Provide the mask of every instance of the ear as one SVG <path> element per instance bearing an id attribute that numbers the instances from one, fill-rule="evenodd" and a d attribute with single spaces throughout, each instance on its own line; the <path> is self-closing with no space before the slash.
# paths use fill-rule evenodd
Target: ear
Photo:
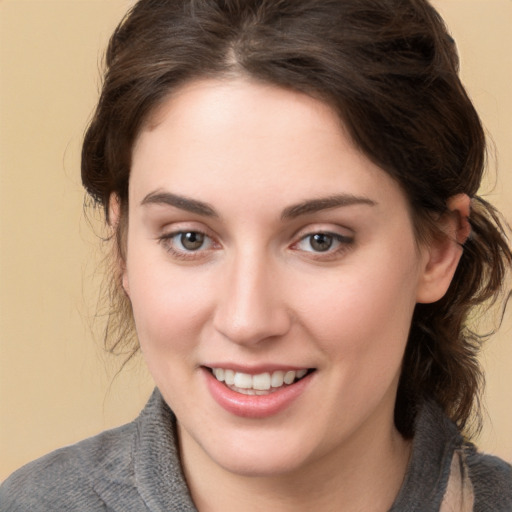
<path id="1" fill-rule="evenodd" d="M 115 239 L 115 252 L 114 256 L 117 269 L 121 284 L 126 294 L 129 296 L 129 287 L 126 266 L 126 247 L 124 247 L 126 240 L 126 233 L 122 233 L 126 228 L 126 218 L 123 222 L 121 211 L 121 202 L 118 195 L 112 192 L 109 199 L 108 214 L 108 223 L 112 230 L 112 235 Z"/>
<path id="2" fill-rule="evenodd" d="M 120 220 L 121 202 L 119 197 L 117 193 L 111 193 L 109 198 L 108 209 L 108 216 L 107 220 L 110 227 L 114 230 L 116 230 L 119 224 Z"/>
<path id="3" fill-rule="evenodd" d="M 429 242 L 422 247 L 424 254 L 423 267 L 417 291 L 417 303 L 432 303 L 442 298 L 448 290 L 463 252 L 463 246 L 470 234 L 471 228 L 469 223 L 470 207 L 470 198 L 465 194 L 459 194 L 450 198 L 447 202 L 447 212 L 440 217 L 438 221 L 441 233 L 435 234 Z"/>

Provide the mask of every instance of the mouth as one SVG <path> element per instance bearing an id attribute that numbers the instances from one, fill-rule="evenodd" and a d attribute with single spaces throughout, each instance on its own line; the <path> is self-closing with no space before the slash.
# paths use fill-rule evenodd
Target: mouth
<path id="1" fill-rule="evenodd" d="M 315 370 L 314 368 L 293 370 L 279 370 L 271 372 L 265 372 L 253 375 L 224 368 L 213 368 L 205 367 L 214 377 L 218 381 L 222 383 L 231 390 L 240 394 L 261 396 L 270 394 L 290 386 L 296 383 L 304 378 Z"/>

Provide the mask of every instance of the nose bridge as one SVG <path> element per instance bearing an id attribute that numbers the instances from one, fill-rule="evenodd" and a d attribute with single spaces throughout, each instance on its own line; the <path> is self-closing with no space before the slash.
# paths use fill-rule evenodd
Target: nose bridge
<path id="1" fill-rule="evenodd" d="M 220 296 L 215 315 L 215 326 L 218 331 L 235 343 L 244 344 L 256 344 L 266 339 L 282 335 L 288 330 L 290 320 L 282 291 L 279 286 L 277 275 L 278 269 L 271 256 L 261 247 L 252 246 L 236 252 L 226 266 L 224 278 L 222 282 L 223 290 Z"/>

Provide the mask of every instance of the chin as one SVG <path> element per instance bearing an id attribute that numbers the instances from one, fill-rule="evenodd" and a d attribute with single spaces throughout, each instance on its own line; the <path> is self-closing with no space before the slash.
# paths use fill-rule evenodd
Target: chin
<path id="1" fill-rule="evenodd" d="M 202 450 L 214 464 L 233 474 L 250 477 L 269 477 L 289 474 L 297 471 L 304 467 L 313 456 L 314 446 L 308 443 L 308 437 L 300 434 L 295 427 L 294 433 L 270 430 L 265 433 L 257 429 L 253 432 L 231 433 L 222 438 L 210 439 L 201 445 Z"/>
<path id="2" fill-rule="evenodd" d="M 238 475 L 248 477 L 273 477 L 282 476 L 299 471 L 306 461 L 298 459 L 297 453 L 279 453 L 275 451 L 263 454 L 261 452 L 257 455 L 249 453 L 237 453 L 227 457 L 225 453 L 214 461 L 226 471 Z"/>

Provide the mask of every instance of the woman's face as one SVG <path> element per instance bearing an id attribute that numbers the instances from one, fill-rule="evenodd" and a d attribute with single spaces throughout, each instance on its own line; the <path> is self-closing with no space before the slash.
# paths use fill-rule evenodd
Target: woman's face
<path id="1" fill-rule="evenodd" d="M 182 456 L 216 468 L 247 475 L 274 475 L 292 472 L 333 457 L 346 457 L 388 442 L 397 435 L 392 423 L 395 395 L 413 310 L 423 286 L 428 253 L 416 244 L 406 198 L 398 184 L 354 147 L 335 114 L 325 104 L 299 93 L 244 80 L 224 81 L 205 80 L 186 85 L 162 106 L 141 133 L 134 148 L 129 195 L 129 221 L 124 286 L 130 297 L 142 352 L 159 389 L 178 418 Z"/>

